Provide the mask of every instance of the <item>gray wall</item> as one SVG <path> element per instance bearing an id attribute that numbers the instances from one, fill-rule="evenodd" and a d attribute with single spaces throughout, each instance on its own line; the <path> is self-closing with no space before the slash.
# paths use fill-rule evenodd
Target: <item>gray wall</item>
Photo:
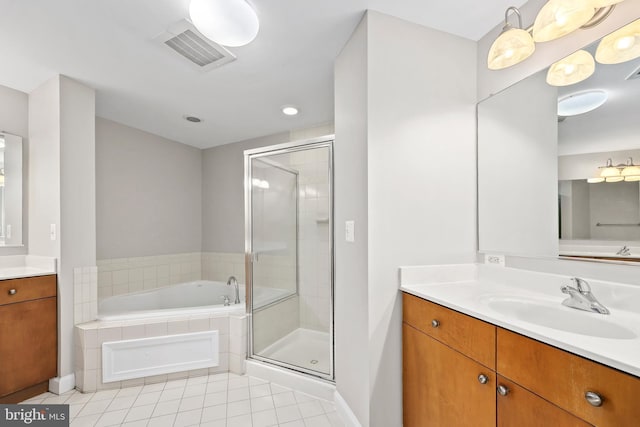
<path id="1" fill-rule="evenodd" d="M 205 149 L 202 154 L 202 252 L 221 252 L 244 253 L 244 150 L 276 144 L 289 142 L 289 133 L 287 132 Z"/>
<path id="2" fill-rule="evenodd" d="M 336 378 L 338 391 L 350 406 L 362 425 L 395 426 L 402 424 L 402 406 L 401 299 L 398 290 L 398 266 L 473 262 L 475 258 L 475 106 L 476 90 L 474 72 L 476 43 L 375 12 L 370 11 L 336 61 L 336 318 Z M 344 220 L 356 220 L 356 243 L 344 243 Z"/>
<path id="3" fill-rule="evenodd" d="M 102 259 L 147 256 L 201 251 L 202 237 L 202 211 L 201 207 L 202 177 L 201 150 L 98 117 L 96 123 L 96 191 L 98 195 L 97 204 L 97 258 Z"/>

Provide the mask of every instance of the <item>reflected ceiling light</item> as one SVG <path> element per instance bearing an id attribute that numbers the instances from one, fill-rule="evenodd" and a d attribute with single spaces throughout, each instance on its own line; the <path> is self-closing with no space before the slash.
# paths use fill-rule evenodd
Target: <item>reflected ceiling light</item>
<path id="1" fill-rule="evenodd" d="M 573 116 L 586 113 L 592 111 L 601 106 L 607 101 L 607 93 L 602 90 L 589 90 L 568 95 L 559 99 L 558 104 L 558 116 L 563 117 Z"/>
<path id="2" fill-rule="evenodd" d="M 252 185 L 255 187 L 263 189 L 269 189 L 270 187 L 270 185 L 268 181 L 255 178 L 253 178 L 252 181 Z"/>
<path id="3" fill-rule="evenodd" d="M 535 20 L 533 28 L 533 38 L 535 42 L 544 42 L 554 40 L 570 33 L 584 25 L 594 16 L 596 9 L 592 1 L 584 0 L 549 0 L 543 7 L 538 14 Z"/>
<path id="4" fill-rule="evenodd" d="M 606 64 L 616 64 L 628 61 L 640 57 L 640 19 L 639 19 L 604 37 L 599 44 L 596 53 L 596 59 L 599 63 Z"/>
<path id="5" fill-rule="evenodd" d="M 286 105 L 282 107 L 282 113 L 288 116 L 294 116 L 298 114 L 299 113 L 299 109 L 295 106 L 291 105 Z"/>
<path id="6" fill-rule="evenodd" d="M 487 63 L 490 70 L 498 70 L 512 66 L 528 58 L 535 50 L 535 44 L 530 34 L 522 28 L 522 21 L 520 13 L 518 9 L 514 7 L 509 7 L 505 13 L 505 24 L 501 33 L 492 45 L 489 51 Z M 508 22 L 508 17 L 509 11 L 513 11 L 517 15 L 518 21 L 518 28 L 513 28 Z"/>
<path id="7" fill-rule="evenodd" d="M 244 0 L 191 0 L 189 8 L 189 14 L 192 22 L 195 26 L 204 36 L 217 43 L 224 46 L 235 47 L 243 46 L 253 41 L 259 31 L 259 21 L 255 10 Z"/>
<path id="8" fill-rule="evenodd" d="M 553 86 L 565 86 L 574 84 L 585 80 L 595 72 L 595 62 L 591 54 L 584 50 L 580 50 L 553 64 L 549 68 L 546 79 L 547 83 Z"/>

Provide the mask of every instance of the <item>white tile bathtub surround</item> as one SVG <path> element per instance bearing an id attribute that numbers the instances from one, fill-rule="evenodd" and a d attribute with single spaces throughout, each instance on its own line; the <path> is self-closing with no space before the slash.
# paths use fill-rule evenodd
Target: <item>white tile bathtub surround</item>
<path id="1" fill-rule="evenodd" d="M 244 373 L 244 361 L 246 357 L 246 334 L 246 316 L 242 314 L 213 314 L 207 315 L 179 316 L 157 319 L 147 319 L 120 321 L 98 321 L 75 325 L 75 370 L 77 389 L 88 393 L 97 390 L 116 389 L 135 385 L 150 384 L 171 380 L 231 371 L 238 374 Z M 189 371 L 107 383 L 102 383 L 101 366 L 102 342 L 128 340 L 192 332 L 201 332 L 216 329 L 219 333 L 219 366 L 207 369 L 198 369 Z"/>
<path id="2" fill-rule="evenodd" d="M 493 298 L 505 297 L 533 301 L 539 300 L 565 310 L 561 303 L 567 296 L 559 290 L 562 285 L 571 284 L 569 276 L 537 272 L 480 264 L 455 266 L 434 266 L 412 271 L 408 281 L 401 281 L 401 290 L 424 298 L 505 328 L 635 375 L 640 375 L 640 363 L 637 357 L 640 352 L 640 282 L 625 284 L 582 278 L 589 282 L 593 293 L 600 302 L 611 311 L 610 315 L 602 315 L 565 308 L 575 317 L 576 322 L 596 320 L 605 323 L 610 322 L 613 329 L 619 324 L 636 336 L 625 339 L 605 338 L 574 333 L 525 321 L 491 309 L 486 302 Z M 477 276 L 466 281 L 461 279 L 458 269 L 477 270 Z M 405 268 L 401 268 L 401 278 L 407 278 Z M 432 280 L 437 276 L 441 282 Z"/>
<path id="3" fill-rule="evenodd" d="M 289 388 L 259 378 L 224 373 L 192 378 L 174 379 L 164 383 L 131 386 L 120 390 L 106 390 L 93 393 L 82 393 L 74 390 L 59 396 L 47 392 L 21 403 L 26 404 L 69 404 L 71 427 L 113 425 L 136 426 L 185 426 L 189 425 L 255 427 L 277 426 L 288 427 L 303 426 L 345 427 L 332 400 L 324 400 L 307 395 L 299 387 Z"/>
<path id="4" fill-rule="evenodd" d="M 93 321 L 97 318 L 97 310 L 98 296 L 97 279 L 98 273 L 97 267 L 93 266 L 91 267 L 81 267 L 73 269 L 74 297 L 74 324 L 76 324 Z"/>
<path id="5" fill-rule="evenodd" d="M 245 284 L 245 261 L 243 253 L 230 253 L 204 252 L 201 254 L 202 262 L 202 279 L 215 281 L 226 282 L 231 275 L 235 276 L 239 283 Z"/>
<path id="6" fill-rule="evenodd" d="M 194 253 L 188 253 L 142 257 L 98 260 L 98 295 L 99 299 L 110 296 L 123 294 L 202 279 L 202 255 L 199 251 Z"/>

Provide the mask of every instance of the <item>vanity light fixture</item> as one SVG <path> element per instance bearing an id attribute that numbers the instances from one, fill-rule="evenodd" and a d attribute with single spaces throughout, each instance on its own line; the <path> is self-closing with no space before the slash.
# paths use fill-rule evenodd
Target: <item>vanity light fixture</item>
<path id="1" fill-rule="evenodd" d="M 576 30 L 591 20 L 597 10 L 591 0 L 549 0 L 542 8 L 536 17 L 533 28 L 533 39 L 537 42 L 544 42 L 554 40 L 566 35 Z"/>
<path id="2" fill-rule="evenodd" d="M 592 55 L 588 52 L 584 50 L 580 50 L 551 65 L 548 71 L 546 79 L 547 83 L 553 86 L 568 86 L 585 80 L 591 76 L 595 71 L 595 62 Z"/>
<path id="3" fill-rule="evenodd" d="M 223 46 L 236 47 L 243 46 L 254 40 L 259 30 L 259 21 L 255 10 L 244 0 L 191 0 L 189 8 L 189 14 L 192 22 L 199 32 L 211 40 Z"/>
<path id="4" fill-rule="evenodd" d="M 505 24 L 501 33 L 492 45 L 489 51 L 487 63 L 489 69 L 496 70 L 506 68 L 516 64 L 528 58 L 535 50 L 535 44 L 529 32 L 523 29 L 521 15 L 518 9 L 514 7 L 509 7 L 505 13 Z M 513 28 L 508 21 L 508 15 L 511 10 L 517 15 L 518 21 L 518 28 Z"/>
<path id="5" fill-rule="evenodd" d="M 567 95 L 558 100 L 558 117 L 568 117 L 583 114 L 592 111 L 601 106 L 607 101 L 608 95 L 604 90 L 588 90 Z"/>
<path id="6" fill-rule="evenodd" d="M 631 182 L 640 181 L 640 165 L 635 165 L 632 158 L 628 158 L 626 164 L 613 165 L 611 157 L 609 158 L 605 166 L 598 167 L 600 171 L 599 176 L 587 179 L 587 183 L 616 182 L 626 181 Z"/>
<path id="7" fill-rule="evenodd" d="M 602 64 L 616 64 L 628 61 L 640 57 L 640 19 L 631 23 L 604 37 L 599 44 L 596 53 L 596 60 Z"/>

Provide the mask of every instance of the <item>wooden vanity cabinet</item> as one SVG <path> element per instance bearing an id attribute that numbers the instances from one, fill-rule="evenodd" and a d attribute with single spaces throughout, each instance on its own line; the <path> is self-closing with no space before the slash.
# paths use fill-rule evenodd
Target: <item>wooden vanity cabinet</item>
<path id="1" fill-rule="evenodd" d="M 493 426 L 508 427 L 588 427 L 635 427 L 640 425 L 640 378 L 619 371 L 408 294 L 403 294 L 403 402 L 405 427 Z M 602 406 L 595 406 L 586 399 L 586 392 L 596 393 L 602 400 Z M 485 383 L 479 382 L 480 375 L 484 375 Z"/>
<path id="2" fill-rule="evenodd" d="M 49 379 L 57 376 L 57 310 L 56 275 L 49 275 L 0 281 L 0 403 L 16 403 L 47 391 Z"/>

